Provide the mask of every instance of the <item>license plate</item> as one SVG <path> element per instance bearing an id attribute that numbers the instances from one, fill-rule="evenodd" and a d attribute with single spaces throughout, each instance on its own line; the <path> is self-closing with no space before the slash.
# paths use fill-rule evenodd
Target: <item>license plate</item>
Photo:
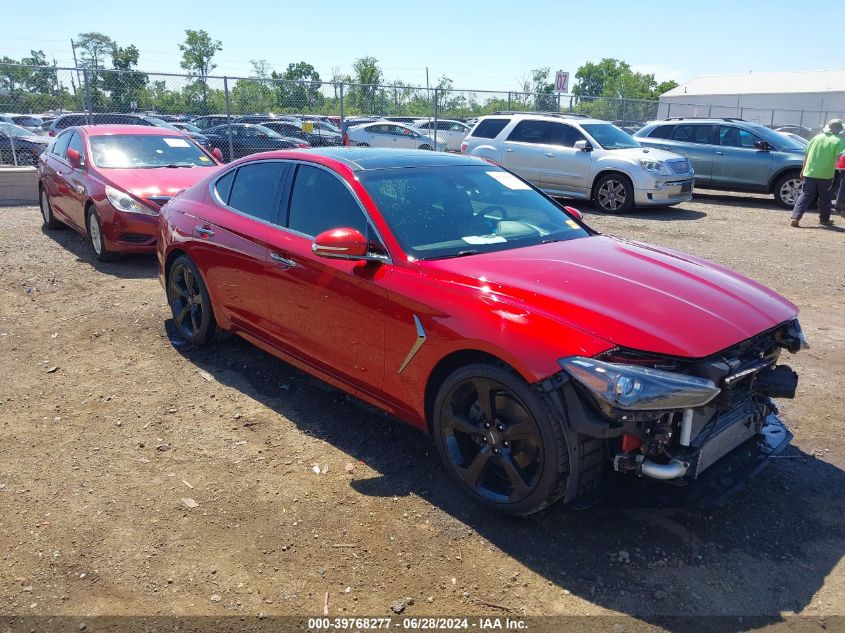
<path id="1" fill-rule="evenodd" d="M 687 183 L 682 184 L 681 191 L 681 193 L 688 193 L 692 191 L 693 186 L 691 182 L 687 182 Z"/>

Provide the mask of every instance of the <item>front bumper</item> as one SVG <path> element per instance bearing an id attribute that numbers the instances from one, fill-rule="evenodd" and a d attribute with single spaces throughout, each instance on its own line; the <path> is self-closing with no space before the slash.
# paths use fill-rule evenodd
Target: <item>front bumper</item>
<path id="1" fill-rule="evenodd" d="M 694 178 L 690 177 L 684 177 L 680 179 L 671 179 L 664 181 L 654 181 L 645 188 L 635 188 L 635 202 L 636 206 L 664 205 L 671 205 L 693 200 Z"/>
<path id="2" fill-rule="evenodd" d="M 120 211 L 115 208 L 105 199 L 96 206 L 101 221 L 103 234 L 108 250 L 123 253 L 147 253 L 155 250 L 158 233 L 159 217 L 138 213 Z"/>

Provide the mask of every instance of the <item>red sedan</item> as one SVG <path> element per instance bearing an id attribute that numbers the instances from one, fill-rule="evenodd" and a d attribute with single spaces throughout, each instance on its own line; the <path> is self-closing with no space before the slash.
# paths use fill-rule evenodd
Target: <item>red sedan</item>
<path id="1" fill-rule="evenodd" d="M 157 235 L 159 210 L 168 200 L 200 180 L 219 166 L 216 156 L 206 152 L 185 135 L 164 128 L 126 125 L 99 125 L 67 128 L 53 140 L 39 159 L 39 199 L 45 227 L 54 229 L 66 224 L 89 237 L 96 256 L 101 261 L 108 261 L 119 253 L 153 252 Z"/>
<path id="2" fill-rule="evenodd" d="M 157 252 L 161 276 L 179 335 L 195 345 L 210 344 L 217 329 L 233 332 L 273 354 L 431 433 L 449 474 L 470 497 L 491 508 L 514 514 L 533 513 L 561 498 L 569 502 L 593 490 L 610 470 L 687 484 L 726 479 L 716 464 L 750 452 L 737 446 L 754 446 L 753 471 L 792 437 L 777 417 L 772 397 L 793 397 L 798 377 L 778 360 L 782 348 L 795 353 L 804 343 L 795 306 L 768 288 L 722 267 L 688 255 L 598 234 L 584 223 L 577 210 L 565 208 L 509 172 L 475 158 L 428 152 L 348 148 L 265 153 L 237 161 L 173 200 L 162 212 Z"/>

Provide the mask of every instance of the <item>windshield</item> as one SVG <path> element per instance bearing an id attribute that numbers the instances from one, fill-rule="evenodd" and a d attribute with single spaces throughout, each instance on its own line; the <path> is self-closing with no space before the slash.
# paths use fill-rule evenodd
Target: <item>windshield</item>
<path id="1" fill-rule="evenodd" d="M 254 125 L 253 128 L 258 132 L 263 132 L 273 138 L 281 138 L 281 135 L 275 131 L 265 126 L 261 125 Z"/>
<path id="2" fill-rule="evenodd" d="M 17 125 L 10 123 L 1 122 L 0 125 L 0 131 L 7 136 L 14 137 L 25 137 L 27 138 L 35 136 L 33 132 Z"/>
<path id="3" fill-rule="evenodd" d="M 140 168 L 214 166 L 215 164 L 202 150 L 186 138 L 171 136 L 147 135 L 106 135 L 90 137 L 90 141 L 93 163 L 100 168 Z"/>
<path id="4" fill-rule="evenodd" d="M 187 131 L 194 133 L 201 133 L 202 131 L 197 126 L 187 123 L 180 123 L 177 127 L 182 130 Z"/>
<path id="5" fill-rule="evenodd" d="M 433 259 L 504 250 L 588 236 L 589 232 L 553 202 L 510 173 L 490 165 L 372 170 L 360 172 L 359 180 L 371 196 L 405 252 L 418 259 Z"/>
<path id="6" fill-rule="evenodd" d="M 792 138 L 781 133 L 760 125 L 754 125 L 748 124 L 749 131 L 756 134 L 772 144 L 779 149 L 783 151 L 804 151 L 806 146 Z"/>
<path id="7" fill-rule="evenodd" d="M 610 150 L 636 148 L 641 147 L 638 141 L 625 132 L 613 125 L 605 123 L 606 124 L 582 124 L 582 128 L 604 149 Z"/>
<path id="8" fill-rule="evenodd" d="M 320 121 L 313 121 L 314 127 L 316 129 L 340 134 L 340 129 L 329 123 Z"/>

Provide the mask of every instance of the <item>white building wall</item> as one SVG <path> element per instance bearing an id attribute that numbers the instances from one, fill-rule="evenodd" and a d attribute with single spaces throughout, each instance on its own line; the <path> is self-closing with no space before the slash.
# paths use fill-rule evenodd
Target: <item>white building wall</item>
<path id="1" fill-rule="evenodd" d="M 766 125 L 803 125 L 810 128 L 819 127 L 832 117 L 845 118 L 845 90 L 839 92 L 705 95 L 685 94 L 660 97 L 658 112 L 658 118 L 663 119 L 670 117 L 688 116 L 707 117 L 736 117 Z"/>

